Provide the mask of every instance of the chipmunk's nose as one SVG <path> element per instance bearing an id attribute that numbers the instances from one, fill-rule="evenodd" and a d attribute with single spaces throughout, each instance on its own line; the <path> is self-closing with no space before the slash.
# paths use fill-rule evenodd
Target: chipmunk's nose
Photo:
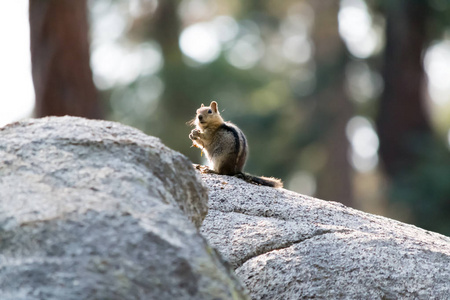
<path id="1" fill-rule="evenodd" d="M 199 122 L 200 121 L 204 120 L 203 119 L 203 115 L 198 115 Z"/>

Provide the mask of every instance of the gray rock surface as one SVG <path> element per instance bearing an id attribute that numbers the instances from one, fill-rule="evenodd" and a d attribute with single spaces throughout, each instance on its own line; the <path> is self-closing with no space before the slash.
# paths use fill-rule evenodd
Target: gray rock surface
<path id="1" fill-rule="evenodd" d="M 253 185 L 233 177 L 208 174 L 202 176 L 210 192 L 210 209 L 201 229 L 202 233 L 235 269 L 238 276 L 246 285 L 253 299 L 303 299 L 307 298 L 322 299 L 450 299 L 450 238 L 390 219 L 366 213 L 346 207 L 341 204 L 316 199 L 285 190 Z"/>
<path id="2" fill-rule="evenodd" d="M 221 259 L 196 231 L 207 213 L 207 193 L 188 160 L 180 154 L 167 148 L 158 140 L 132 128 L 115 123 L 70 117 L 53 117 L 15 123 L 0 129 L 0 300 L 66 299 L 245 299 L 245 293 L 231 270 L 222 264 Z"/>

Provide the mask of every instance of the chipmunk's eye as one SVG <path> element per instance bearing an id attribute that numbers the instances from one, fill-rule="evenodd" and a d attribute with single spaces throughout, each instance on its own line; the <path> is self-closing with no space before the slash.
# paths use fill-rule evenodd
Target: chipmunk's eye
<path id="1" fill-rule="evenodd" d="M 212 110 L 210 108 L 208 111 L 208 114 L 212 114 Z"/>

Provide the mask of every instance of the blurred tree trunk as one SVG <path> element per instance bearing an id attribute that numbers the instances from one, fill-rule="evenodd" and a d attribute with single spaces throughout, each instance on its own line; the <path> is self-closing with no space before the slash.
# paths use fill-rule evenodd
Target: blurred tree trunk
<path id="1" fill-rule="evenodd" d="M 315 26 L 312 35 L 315 46 L 315 58 L 317 69 L 317 92 L 314 96 L 323 114 L 321 122 L 325 124 L 326 132 L 323 139 L 328 155 L 327 162 L 318 179 L 317 197 L 324 199 L 338 201 L 348 206 L 353 206 L 352 175 L 352 169 L 348 161 L 349 143 L 345 131 L 347 123 L 352 115 L 352 105 L 347 96 L 344 87 L 345 78 L 344 73 L 348 58 L 345 48 L 338 31 L 338 21 L 339 1 L 329 0 L 309 2 L 316 13 Z"/>
<path id="2" fill-rule="evenodd" d="M 162 1 L 158 4 L 158 8 L 155 15 L 155 24 L 153 30 L 153 35 L 155 38 L 161 45 L 164 57 L 170 64 L 178 64 L 182 63 L 182 56 L 178 41 L 181 26 L 177 11 L 179 0 L 165 0 L 167 1 Z"/>
<path id="3" fill-rule="evenodd" d="M 157 10 L 155 14 L 153 29 L 153 37 L 157 40 L 161 47 L 164 59 L 164 67 L 160 74 L 165 86 L 164 92 L 160 102 L 159 125 L 159 134 L 164 142 L 174 149 L 179 150 L 184 148 L 186 144 L 191 144 L 187 137 L 190 130 L 185 123 L 188 119 L 193 117 L 196 107 L 193 107 L 191 100 L 201 92 L 189 86 L 189 78 L 193 76 L 193 71 L 189 69 L 183 61 L 182 53 L 179 44 L 179 37 L 182 25 L 178 13 L 179 0 L 165 0 L 159 2 Z M 173 122 L 173 120 L 186 120 L 183 122 Z M 191 149 L 193 153 L 197 149 Z M 178 134 L 180 136 L 175 138 Z"/>
<path id="4" fill-rule="evenodd" d="M 93 81 L 90 66 L 87 13 L 87 5 L 86 0 L 29 0 L 29 11 L 31 46 L 32 73 L 36 96 L 36 104 L 35 113 L 37 117 L 52 115 L 72 115 L 90 118 L 101 118 L 101 113 L 96 90 Z"/>
<path id="5" fill-rule="evenodd" d="M 380 141 L 380 156 L 387 174 L 392 177 L 411 168 L 417 158 L 415 148 L 422 137 L 430 134 L 430 127 L 426 112 L 424 108 L 422 86 L 423 88 L 424 71 L 422 63 L 422 55 L 426 40 L 426 21 L 429 9 L 426 1 L 399 0 L 388 4 L 386 36 L 386 43 L 383 74 L 385 87 L 380 103 L 377 121 L 378 133 Z"/>

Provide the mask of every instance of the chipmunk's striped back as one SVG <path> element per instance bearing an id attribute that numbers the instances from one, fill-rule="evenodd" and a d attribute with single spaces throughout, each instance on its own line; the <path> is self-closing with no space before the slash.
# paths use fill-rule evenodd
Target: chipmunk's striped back
<path id="1" fill-rule="evenodd" d="M 245 164 L 248 152 L 248 147 L 246 138 L 242 131 L 235 125 L 229 122 L 224 122 L 218 129 L 231 133 L 233 137 L 234 141 L 233 140 L 234 146 L 234 151 L 228 156 L 235 156 L 234 161 L 234 167 L 227 168 L 227 170 L 233 169 L 232 172 L 233 175 L 242 172 L 243 168 Z"/>

